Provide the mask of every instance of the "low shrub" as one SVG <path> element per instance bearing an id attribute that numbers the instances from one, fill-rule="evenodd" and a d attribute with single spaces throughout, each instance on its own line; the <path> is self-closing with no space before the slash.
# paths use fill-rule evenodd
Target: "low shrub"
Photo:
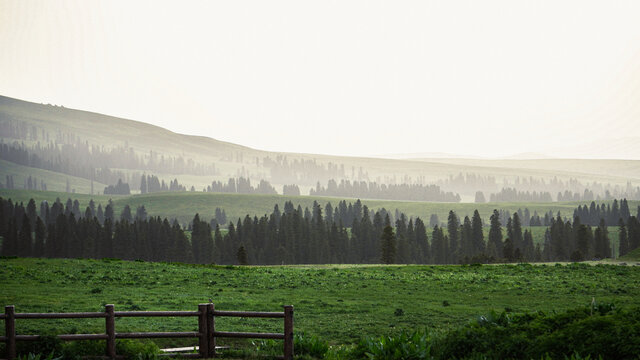
<path id="1" fill-rule="evenodd" d="M 395 336 L 385 336 L 377 338 L 366 338 L 361 340 L 351 352 L 348 357 L 352 359 L 365 359 L 380 360 L 395 359 L 414 360 L 431 359 L 431 340 L 426 331 L 418 331 L 416 332 L 403 332 Z"/>
<path id="2" fill-rule="evenodd" d="M 545 357 L 558 358 L 582 356 L 591 358 L 616 359 L 636 359 L 640 351 L 640 314 L 637 309 L 630 311 L 619 311 L 609 304 L 576 309 L 557 314 L 546 314 L 542 312 L 527 314 L 515 315 L 504 312 L 500 314 L 493 313 L 481 317 L 467 325 L 451 331 L 436 339 L 433 344 L 434 357 L 438 359 L 459 358 L 472 358 L 479 355 L 492 359 L 540 359 Z"/>

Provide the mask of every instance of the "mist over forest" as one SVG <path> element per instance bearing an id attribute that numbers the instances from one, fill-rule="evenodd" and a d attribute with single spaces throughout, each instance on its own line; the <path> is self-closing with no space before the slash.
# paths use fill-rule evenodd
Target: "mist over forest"
<path id="1" fill-rule="evenodd" d="M 640 2 L 604 0 L 537 2 L 495 0 L 310 2 L 304 1 L 144 1 L 2 0 L 0 4 L 0 300 L 0 360 L 25 360 L 194 358 L 316 360 L 638 359 L 640 352 L 640 62 Z"/>
<path id="2" fill-rule="evenodd" d="M 252 194 L 297 194 L 369 199 L 404 200 L 448 202 L 537 202 L 611 200 L 615 198 L 640 199 L 638 160 L 612 160 L 604 166 L 602 160 L 575 160 L 583 164 L 580 171 L 551 171 L 554 167 L 554 160 L 542 159 L 537 170 L 530 160 L 510 162 L 510 167 L 488 161 L 482 166 L 473 166 L 443 163 L 443 158 L 437 162 L 343 157 L 259 151 L 210 139 L 180 135 L 142 123 L 49 105 L 35 104 L 4 97 L 0 100 L 0 159 L 20 166 L 14 172 L 4 168 L 0 185 L 9 189 L 51 190 L 97 194 L 130 194 L 163 191 L 198 191 Z M 38 175 L 40 170 L 52 171 L 67 178 L 63 184 L 49 181 Z M 76 185 L 78 181 L 91 184 L 88 192 Z"/>

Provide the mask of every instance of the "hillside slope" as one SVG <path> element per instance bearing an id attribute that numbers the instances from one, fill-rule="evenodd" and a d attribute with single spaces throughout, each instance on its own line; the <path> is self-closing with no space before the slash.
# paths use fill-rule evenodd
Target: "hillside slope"
<path id="1" fill-rule="evenodd" d="M 627 181 L 640 181 L 640 160 L 492 160 L 470 159 L 418 159 L 404 160 L 308 154 L 268 152 L 218 140 L 207 137 L 178 134 L 154 125 L 90 112 L 34 103 L 0 96 L 0 130 L 0 140 L 4 142 L 45 143 L 56 140 L 59 144 L 80 141 L 104 147 L 125 146 L 132 148 L 140 155 L 147 156 L 152 151 L 159 155 L 179 157 L 206 165 L 215 164 L 217 173 L 206 177 L 212 180 L 198 179 L 197 184 L 182 180 L 187 186 L 205 184 L 215 179 L 220 180 L 241 175 L 248 176 L 255 180 L 266 179 L 277 185 L 295 181 L 273 179 L 273 170 L 265 164 L 264 158 L 313 161 L 320 166 L 332 165 L 344 168 L 344 175 L 346 179 L 375 181 L 382 183 L 403 182 L 406 177 L 411 181 L 435 182 L 462 173 L 472 173 L 496 178 L 499 184 L 502 180 L 528 177 L 549 179 L 556 177 L 563 179 L 575 178 L 584 183 L 589 182 L 609 183 L 624 186 Z M 467 189 L 462 194 L 465 201 L 472 201 L 476 189 Z M 318 179 L 307 179 L 298 185 L 314 186 Z M 13 134 L 6 130 L 16 126 L 21 129 L 19 134 Z M 296 176 L 300 176 L 308 170 L 301 165 Z"/>

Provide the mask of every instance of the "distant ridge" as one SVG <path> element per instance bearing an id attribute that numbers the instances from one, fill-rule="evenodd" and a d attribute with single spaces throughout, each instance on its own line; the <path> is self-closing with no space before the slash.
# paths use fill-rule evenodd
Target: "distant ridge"
<path id="1" fill-rule="evenodd" d="M 581 179 L 586 182 L 614 183 L 624 185 L 629 180 L 640 181 L 640 161 L 622 160 L 578 160 L 554 158 L 544 155 L 550 152 L 519 154 L 500 159 L 493 159 L 470 155 L 458 155 L 439 152 L 428 152 L 405 154 L 391 154 L 365 157 L 279 152 L 260 150 L 208 137 L 179 134 L 155 125 L 92 112 L 25 101 L 0 95 L 0 124 L 14 122 L 38 129 L 52 137 L 43 142 L 53 141 L 58 136 L 66 137 L 63 142 L 67 142 L 74 137 L 89 144 L 109 148 L 125 146 L 148 158 L 150 154 L 177 157 L 207 166 L 213 164 L 218 172 L 204 174 L 198 178 L 190 178 L 183 182 L 195 184 L 200 190 L 214 179 L 227 181 L 229 177 L 250 176 L 254 179 L 270 179 L 296 161 L 298 169 L 293 178 L 271 182 L 278 185 L 296 183 L 306 186 L 315 186 L 317 179 L 298 180 L 310 173 L 305 166 L 342 168 L 346 178 L 356 181 L 374 181 L 380 183 L 394 183 L 405 180 L 432 183 L 463 173 L 473 173 L 478 175 L 513 179 L 520 177 L 550 178 L 555 177 Z M 634 152 L 636 148 L 640 157 L 640 141 L 632 138 L 617 146 L 618 151 Z M 16 141 L 29 145 L 30 140 L 20 137 L 13 138 L 0 132 L 0 140 L 6 143 Z M 277 165 L 277 161 L 286 161 L 286 165 Z M 564 153 L 551 153 L 560 157 Z"/>
<path id="2" fill-rule="evenodd" d="M 179 147 L 179 152 L 192 153 L 190 152 L 214 151 L 218 153 L 228 153 L 236 151 L 257 151 L 244 146 L 218 140 L 209 137 L 178 134 L 158 126 L 133 120 L 110 116 L 93 112 L 25 101 L 4 96 L 0 96 L 0 121 L 8 120 L 19 121 L 39 126 L 54 133 L 59 130 L 69 132 L 93 144 L 113 145 L 113 138 L 129 143 L 134 149 L 147 150 L 151 149 L 162 153 L 172 147 Z M 111 141 L 105 141 L 107 134 Z"/>

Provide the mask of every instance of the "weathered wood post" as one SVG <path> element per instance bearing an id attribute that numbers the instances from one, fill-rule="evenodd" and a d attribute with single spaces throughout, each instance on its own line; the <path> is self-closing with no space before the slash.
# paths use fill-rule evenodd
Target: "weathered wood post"
<path id="1" fill-rule="evenodd" d="M 216 356 L 216 342 L 214 334 L 215 332 L 215 315 L 214 317 L 215 306 L 212 302 L 207 305 L 207 330 L 208 336 L 207 334 L 208 351 L 209 349 L 208 357 L 215 358 Z"/>
<path id="2" fill-rule="evenodd" d="M 115 330 L 115 313 L 113 304 L 105 304 L 106 320 L 106 333 L 107 337 L 106 344 L 106 353 L 108 358 L 115 359 L 116 357 L 116 353 Z"/>
<path id="3" fill-rule="evenodd" d="M 294 344 L 293 321 L 293 305 L 288 305 L 284 307 L 284 315 L 285 313 L 284 322 L 284 360 L 292 360 L 294 353 Z"/>
<path id="4" fill-rule="evenodd" d="M 207 319 L 208 315 L 208 304 L 199 304 L 198 307 L 199 314 L 198 317 L 199 344 L 199 354 L 201 358 L 209 358 L 208 339 Z"/>
<path id="5" fill-rule="evenodd" d="M 16 343 L 15 320 L 15 309 L 14 305 L 5 306 L 5 327 L 6 345 L 7 359 L 12 360 L 16 358 Z"/>

